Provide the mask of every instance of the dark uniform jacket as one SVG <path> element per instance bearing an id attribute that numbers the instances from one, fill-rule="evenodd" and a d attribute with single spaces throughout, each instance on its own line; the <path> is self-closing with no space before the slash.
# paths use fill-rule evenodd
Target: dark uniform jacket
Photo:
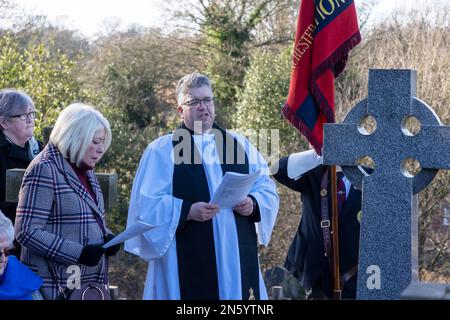
<path id="1" fill-rule="evenodd" d="M 14 224 L 15 220 L 17 203 L 5 203 L 6 181 L 6 170 L 15 168 L 26 169 L 34 157 L 30 153 L 28 141 L 24 147 L 24 148 L 18 146 L 8 140 L 4 134 L 0 130 L 0 209 Z M 15 250 L 13 253 L 16 257 L 20 258 L 20 250 Z M 38 142 L 39 146 L 39 151 L 41 151 L 43 147 L 41 142 Z"/>
<path id="2" fill-rule="evenodd" d="M 320 196 L 321 182 L 324 171 L 324 166 L 320 165 L 306 172 L 297 180 L 289 178 L 287 174 L 287 167 L 288 157 L 283 157 L 279 162 L 279 170 L 273 177 L 284 185 L 296 191 L 301 192 L 301 198 L 303 206 L 301 221 L 294 239 L 289 249 L 285 264 L 286 268 L 299 280 L 305 289 L 310 289 L 320 281 L 322 285 L 324 292 L 328 297 L 332 297 L 332 287 L 333 281 L 328 259 L 325 254 L 322 229 L 320 225 L 321 219 L 321 201 Z M 352 186 L 339 217 L 339 239 L 340 268 L 341 276 L 358 263 L 359 239 L 359 232 L 360 228 L 357 216 L 361 208 L 361 192 Z M 345 285 L 342 293 L 344 298 L 356 298 L 356 282 L 357 278 L 356 273 Z M 331 221 L 331 192 L 329 192 L 328 202 L 329 216 Z M 330 183 L 327 190 L 331 190 Z"/>

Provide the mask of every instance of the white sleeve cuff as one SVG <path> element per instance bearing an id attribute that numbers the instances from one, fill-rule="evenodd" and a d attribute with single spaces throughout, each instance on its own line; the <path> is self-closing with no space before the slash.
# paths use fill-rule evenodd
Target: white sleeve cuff
<path id="1" fill-rule="evenodd" d="M 292 154 L 288 157 L 287 174 L 290 179 L 298 180 L 303 174 L 312 169 L 323 163 L 323 157 L 318 155 L 314 150 L 310 150 L 306 151 Z"/>

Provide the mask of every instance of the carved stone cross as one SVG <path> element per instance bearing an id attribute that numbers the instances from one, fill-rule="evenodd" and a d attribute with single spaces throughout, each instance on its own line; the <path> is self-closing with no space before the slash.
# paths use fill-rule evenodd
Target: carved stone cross
<path id="1" fill-rule="evenodd" d="M 324 165 L 340 165 L 352 184 L 362 190 L 362 217 L 360 235 L 357 299 L 399 299 L 401 293 L 413 280 L 417 280 L 418 267 L 417 263 L 418 209 L 417 193 L 430 183 L 439 169 L 450 169 L 450 126 L 442 126 L 439 119 L 430 107 L 415 97 L 416 93 L 416 72 L 412 70 L 369 70 L 368 98 L 358 103 L 348 114 L 342 124 L 325 124 L 324 129 Z M 362 157 L 370 157 L 375 162 L 375 169 L 371 175 L 364 174 L 356 164 Z M 416 159 L 420 164 L 421 170 L 416 176 L 409 174 L 406 165 L 408 159 Z M 376 121 L 376 129 L 371 133 L 364 129 L 361 122 L 369 116 Z M 413 116 L 420 124 L 420 131 L 416 134 L 408 126 L 408 121 Z"/>

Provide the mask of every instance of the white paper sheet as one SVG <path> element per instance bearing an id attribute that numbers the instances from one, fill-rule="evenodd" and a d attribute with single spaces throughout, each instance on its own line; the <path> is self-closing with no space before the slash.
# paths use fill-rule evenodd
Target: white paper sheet
<path id="1" fill-rule="evenodd" d="M 154 228 L 156 226 L 148 224 L 142 221 L 138 221 L 132 225 L 128 228 L 119 234 L 110 241 L 103 245 L 105 249 L 107 248 L 123 242 L 127 240 L 135 237 L 141 234 Z"/>
<path id="2" fill-rule="evenodd" d="M 260 174 L 260 170 L 251 174 L 243 174 L 232 172 L 228 172 L 225 174 L 221 183 L 216 190 L 210 202 L 219 205 L 220 208 L 231 208 L 246 198 L 252 187 L 255 182 Z"/>

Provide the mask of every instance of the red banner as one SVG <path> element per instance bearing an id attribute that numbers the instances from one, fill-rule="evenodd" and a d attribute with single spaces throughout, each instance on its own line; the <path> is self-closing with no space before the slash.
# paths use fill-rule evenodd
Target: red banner
<path id="1" fill-rule="evenodd" d="M 323 124 L 335 122 L 334 103 L 334 80 L 344 69 L 348 56 L 349 51 L 361 41 L 354 1 L 344 0 L 302 0 L 298 17 L 294 49 L 292 59 L 293 63 L 288 97 L 282 111 L 286 119 L 302 133 L 313 146 L 319 155 L 323 144 Z"/>

